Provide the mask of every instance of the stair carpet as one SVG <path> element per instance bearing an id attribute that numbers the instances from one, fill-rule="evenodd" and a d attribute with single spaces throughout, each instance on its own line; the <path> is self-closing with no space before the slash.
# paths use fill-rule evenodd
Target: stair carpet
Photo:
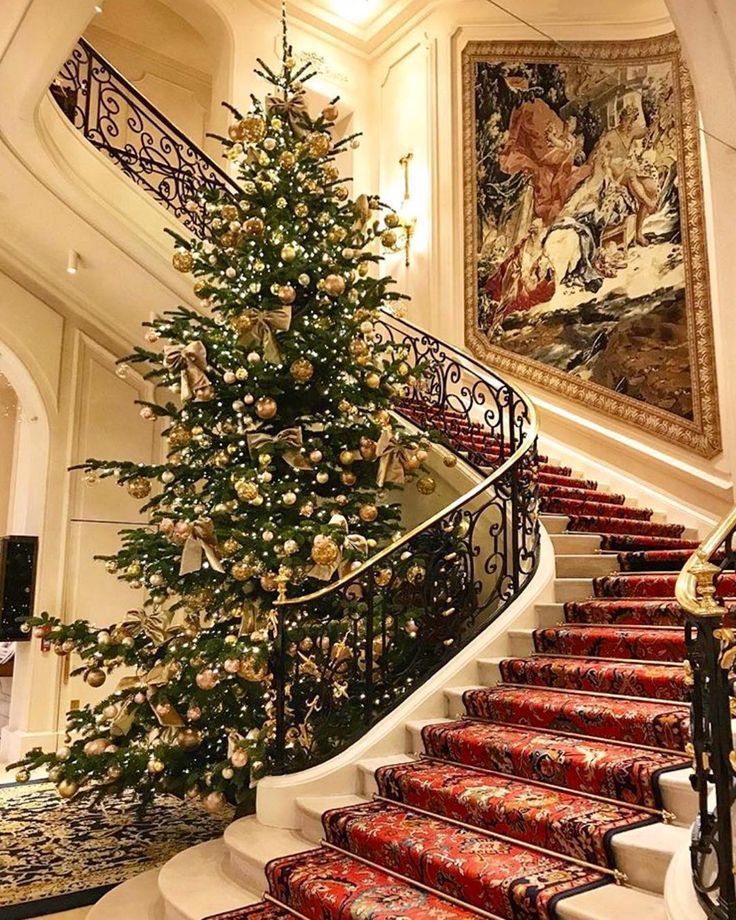
<path id="1" fill-rule="evenodd" d="M 509 920 L 614 916 L 623 908 L 653 919 L 664 915 L 659 897 L 669 857 L 689 836 L 684 826 L 694 818 L 694 798 L 688 783 L 689 712 L 682 613 L 674 599 L 676 572 L 698 544 L 683 526 L 652 521 L 653 512 L 628 505 L 623 496 L 598 490 L 598 485 L 542 458 L 540 508 L 555 545 L 559 567 L 572 574 L 588 562 L 598 575 L 558 579 L 558 603 L 538 608 L 544 623 L 530 633 L 534 653 L 480 663 L 490 686 L 446 691 L 451 706 L 462 703 L 465 712 L 453 719 L 409 726 L 423 752 L 412 758 L 399 755 L 368 767 L 367 788 L 373 797 L 302 801 L 305 812 L 314 811 L 310 836 L 321 846 L 272 859 L 265 867 L 269 890 L 265 901 L 215 916 L 220 920 L 273 920 L 298 916 L 310 920 L 499 918 Z M 736 595 L 736 574 L 721 575 L 719 594 Z M 468 449 L 479 450 L 483 442 L 473 436 Z M 225 836 L 237 837 L 237 822 Z"/>

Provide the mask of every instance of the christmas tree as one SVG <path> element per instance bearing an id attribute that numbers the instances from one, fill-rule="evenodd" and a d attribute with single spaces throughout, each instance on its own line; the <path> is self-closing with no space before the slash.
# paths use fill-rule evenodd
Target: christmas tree
<path id="1" fill-rule="evenodd" d="M 239 190 L 209 190 L 189 204 L 204 213 L 209 235 L 202 241 L 176 237 L 175 269 L 193 274 L 202 311 L 179 308 L 148 324 L 147 345 L 125 359 L 155 384 L 156 399 L 141 404 L 142 418 L 163 421 L 167 458 L 160 464 L 89 460 L 82 466 L 88 479 L 112 477 L 142 504 L 149 525 L 122 531 L 120 552 L 104 559 L 108 572 L 144 591 L 145 603 L 105 630 L 81 619 L 67 624 L 44 613 L 29 623 L 60 655 L 80 655 L 85 681 L 98 688 L 117 667 L 129 669 L 106 700 L 69 713 L 66 743 L 55 754 L 34 750 L 18 764 L 20 780 L 43 765 L 65 798 L 87 789 L 102 795 L 133 789 L 144 801 L 161 791 L 200 800 L 213 812 L 229 802 L 244 808 L 253 802 L 253 782 L 270 771 L 275 743 L 273 669 L 278 595 L 302 594 L 345 574 L 400 534 L 400 507 L 387 498 L 412 477 L 423 492 L 433 489 L 433 480 L 420 472 L 429 445 L 396 427 L 388 410 L 414 384 L 422 368 L 410 367 L 400 347 L 378 344 L 374 329 L 380 307 L 400 298 L 371 267 L 380 261 L 376 248 L 394 242 L 395 213 L 378 220 L 379 203 L 364 196 L 353 202 L 333 160 L 356 138 L 333 141 L 331 130 L 339 114 L 335 100 L 313 119 L 307 111 L 304 84 L 311 70 L 294 62 L 284 31 L 284 54 L 279 73 L 259 60 L 258 74 L 270 84 L 268 96 L 244 115 L 234 110 L 225 154 L 237 166 Z M 312 633 L 306 624 L 290 654 L 301 658 L 300 682 L 321 681 L 325 673 L 310 664 L 315 643 L 326 641 L 324 625 Z M 289 736 L 295 763 L 316 742 L 311 728 Z M 338 611 L 328 643 L 338 641 L 343 625 Z M 349 703 L 343 708 L 345 725 L 354 719 Z"/>

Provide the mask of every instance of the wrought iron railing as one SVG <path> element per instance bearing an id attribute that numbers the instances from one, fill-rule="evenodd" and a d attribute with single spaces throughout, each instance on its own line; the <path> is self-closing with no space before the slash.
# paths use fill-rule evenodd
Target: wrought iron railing
<path id="1" fill-rule="evenodd" d="M 274 738 L 271 772 L 291 772 L 331 756 L 354 740 L 454 656 L 517 597 L 536 571 L 539 549 L 537 466 L 537 423 L 534 408 L 525 395 L 468 356 L 388 312 L 376 326 L 376 336 L 401 351 L 408 364 L 428 368 L 399 405 L 399 414 L 420 432 L 430 430 L 449 447 L 448 466 L 463 458 L 476 472 L 477 484 L 441 511 L 324 589 L 295 599 L 282 594 L 276 608 L 277 630 L 271 667 L 274 680 L 268 707 Z M 238 185 L 161 114 L 84 40 L 80 40 L 52 87 L 52 95 L 79 132 L 198 236 L 207 234 L 201 218 L 186 205 L 209 187 L 237 195 Z"/>
<path id="2" fill-rule="evenodd" d="M 733 808 L 736 797 L 736 762 L 732 727 L 734 667 L 736 660 L 736 624 L 733 619 L 733 609 L 722 599 L 721 574 L 736 567 L 733 539 L 736 529 L 736 507 L 712 532 L 691 557 L 678 578 L 676 593 L 686 617 L 687 659 L 688 679 L 692 686 L 691 742 L 693 761 L 692 784 L 698 795 L 699 805 L 698 817 L 693 827 L 691 843 L 691 864 L 695 891 L 707 917 L 713 920 L 736 920 L 736 888 L 734 874 L 734 823 Z"/>
<path id="3" fill-rule="evenodd" d="M 188 205 L 207 188 L 226 189 L 237 194 L 238 186 L 225 172 L 150 102 L 85 40 L 80 39 L 50 88 L 50 92 L 65 115 L 94 147 L 110 157 L 125 174 L 169 211 L 198 237 L 206 235 L 206 216 L 200 209 L 189 210 Z"/>

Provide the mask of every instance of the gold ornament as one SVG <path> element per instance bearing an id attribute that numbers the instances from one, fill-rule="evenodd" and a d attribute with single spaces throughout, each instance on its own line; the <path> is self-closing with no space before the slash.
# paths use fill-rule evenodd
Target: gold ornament
<path id="1" fill-rule="evenodd" d="M 365 355 L 368 351 L 368 345 L 363 339 L 357 338 L 350 341 L 349 350 L 352 355 L 356 356 Z"/>
<path id="2" fill-rule="evenodd" d="M 282 303 L 287 304 L 293 303 L 296 298 L 297 294 L 296 290 L 290 285 L 284 285 L 279 288 L 278 295 Z"/>
<path id="3" fill-rule="evenodd" d="M 264 221 L 258 217 L 250 217 L 243 224 L 243 230 L 246 235 L 252 237 L 256 237 L 260 236 L 264 233 L 265 227 Z"/>
<path id="4" fill-rule="evenodd" d="M 329 153 L 331 146 L 331 139 L 328 134 L 319 132 L 313 132 L 306 137 L 305 141 L 309 154 L 316 159 L 324 156 Z"/>
<path id="5" fill-rule="evenodd" d="M 207 287 L 207 281 L 199 280 L 194 283 L 193 288 L 194 295 L 198 297 L 201 297 Z"/>
<path id="6" fill-rule="evenodd" d="M 189 728 L 181 729 L 177 736 L 177 742 L 179 747 L 186 751 L 194 750 L 201 744 L 202 738 L 201 734 L 198 730 Z"/>
<path id="7" fill-rule="evenodd" d="M 292 262 L 296 259 L 297 255 L 297 251 L 295 247 L 289 244 L 287 244 L 282 247 L 281 252 L 281 257 L 283 261 L 288 263 Z"/>
<path id="8" fill-rule="evenodd" d="M 97 688 L 103 685 L 106 680 L 106 675 L 105 671 L 99 668 L 92 668 L 87 671 L 84 676 L 85 681 L 93 688 Z"/>
<path id="9" fill-rule="evenodd" d="M 305 502 L 300 506 L 299 511 L 300 515 L 306 517 L 310 517 L 314 512 L 314 504 L 311 502 Z"/>
<path id="10" fill-rule="evenodd" d="M 298 383 L 303 383 L 308 381 L 314 374 L 314 365 L 307 359 L 303 357 L 295 360 L 290 367 L 290 372 L 293 379 Z"/>
<path id="11" fill-rule="evenodd" d="M 455 455 L 448 455 L 443 458 L 443 462 L 446 467 L 451 468 L 455 467 L 457 465 L 458 459 Z"/>
<path id="12" fill-rule="evenodd" d="M 238 123 L 238 126 L 242 132 L 242 139 L 252 143 L 257 143 L 265 137 L 266 131 L 266 124 L 263 118 L 254 114 L 249 114 Z"/>
<path id="13" fill-rule="evenodd" d="M 57 786 L 57 790 L 60 796 L 67 799 L 72 798 L 77 792 L 79 788 L 78 784 L 74 781 L 64 779 Z"/>
<path id="14" fill-rule="evenodd" d="M 211 460 L 215 467 L 219 468 L 223 468 L 229 465 L 230 461 L 230 457 L 227 451 L 218 451 L 212 455 Z"/>
<path id="15" fill-rule="evenodd" d="M 259 492 L 257 484 L 251 481 L 245 480 L 239 480 L 235 486 L 235 490 L 240 500 L 250 502 L 257 498 Z"/>
<path id="16" fill-rule="evenodd" d="M 369 523 L 375 521 L 378 516 L 378 510 L 376 506 L 372 504 L 361 505 L 359 509 L 359 516 L 362 521 Z"/>
<path id="17" fill-rule="evenodd" d="M 396 246 L 397 240 L 397 233 L 393 230 L 389 229 L 389 230 L 384 231 L 381 237 L 381 240 L 384 246 L 388 248 L 392 248 Z"/>
<path id="18" fill-rule="evenodd" d="M 278 590 L 278 578 L 276 574 L 272 572 L 265 572 L 260 579 L 260 584 L 263 590 L 269 592 L 274 592 Z"/>
<path id="19" fill-rule="evenodd" d="M 137 499 L 142 499 L 148 496 L 151 491 L 151 485 L 149 480 L 144 477 L 135 477 L 127 481 L 126 485 L 128 493 L 133 497 Z"/>
<path id="20" fill-rule="evenodd" d="M 346 284 L 344 279 L 342 276 L 335 274 L 329 274 L 324 280 L 324 288 L 327 293 L 332 296 L 339 296 L 344 292 Z"/>
<path id="21" fill-rule="evenodd" d="M 367 461 L 373 461 L 376 456 L 377 444 L 371 439 L 363 436 L 360 441 L 360 453 L 362 458 Z"/>
<path id="22" fill-rule="evenodd" d="M 211 814 L 216 814 L 222 811 L 225 806 L 225 796 L 220 792 L 213 791 L 206 796 L 203 801 L 204 806 L 207 812 Z"/>
<path id="23" fill-rule="evenodd" d="M 105 750 L 107 746 L 107 741 L 103 738 L 96 738 L 85 743 L 83 750 L 85 756 L 99 756 L 105 753 Z"/>
<path id="24" fill-rule="evenodd" d="M 319 565 L 331 565 L 335 563 L 339 556 L 340 551 L 336 542 L 330 537 L 326 535 L 317 535 L 314 539 L 311 553 L 311 557 L 314 562 Z"/>
<path id="25" fill-rule="evenodd" d="M 185 252 L 175 252 L 172 258 L 173 267 L 178 271 L 184 273 L 190 272 L 193 266 L 193 255 L 187 251 Z"/>
<path id="26" fill-rule="evenodd" d="M 351 465 L 355 459 L 353 452 L 351 450 L 345 449 L 340 452 L 339 456 L 339 460 L 342 465 L 347 466 Z"/>
<path id="27" fill-rule="evenodd" d="M 367 386 L 373 389 L 379 388 L 381 383 L 381 378 L 376 372 L 372 372 L 366 375 L 365 382 Z"/>
<path id="28" fill-rule="evenodd" d="M 436 481 L 430 476 L 424 476 L 417 480 L 417 490 L 420 494 L 429 495 L 435 491 L 436 487 Z"/>
<path id="29" fill-rule="evenodd" d="M 289 151 L 284 151 L 279 158 L 280 165 L 285 168 L 288 169 L 292 168 L 295 165 L 296 161 L 294 154 Z"/>
<path id="30" fill-rule="evenodd" d="M 192 440 L 192 432 L 184 426 L 176 423 L 169 431 L 168 438 L 170 447 L 175 449 L 187 446 Z"/>
<path id="31" fill-rule="evenodd" d="M 333 122 L 337 120 L 339 113 L 337 106 L 333 105 L 328 105 L 322 110 L 322 114 L 323 118 L 327 121 Z"/>
<path id="32" fill-rule="evenodd" d="M 214 688 L 219 681 L 217 674 L 209 668 L 197 673 L 195 677 L 195 681 L 198 687 L 203 690 L 210 690 Z"/>
<path id="33" fill-rule="evenodd" d="M 391 228 L 395 228 L 399 226 L 400 222 L 399 216 L 395 212 L 391 212 L 386 215 L 384 220 L 387 227 Z"/>
<path id="34" fill-rule="evenodd" d="M 261 397 L 256 401 L 255 410 L 259 418 L 266 420 L 273 418 L 276 414 L 278 410 L 277 402 L 273 399 L 269 397 Z"/>
<path id="35" fill-rule="evenodd" d="M 241 561 L 233 564 L 231 571 L 232 577 L 239 581 L 246 581 L 251 578 L 254 573 L 253 565 L 245 561 Z"/>
<path id="36" fill-rule="evenodd" d="M 348 470 L 342 471 L 340 478 L 344 485 L 350 486 L 354 485 L 357 480 L 356 475 L 352 472 Z"/>
<path id="37" fill-rule="evenodd" d="M 24 783 L 29 781 L 30 775 L 28 771 L 24 770 L 19 770 L 15 775 L 15 781 L 19 783 Z"/>
<path id="38" fill-rule="evenodd" d="M 228 556 L 231 556 L 237 552 L 240 547 L 238 541 L 231 537 L 229 537 L 221 544 L 221 548 L 224 554 Z"/>
<path id="39" fill-rule="evenodd" d="M 232 204 L 227 204 L 222 207 L 221 212 L 222 216 L 226 221 L 231 222 L 237 220 L 239 215 L 238 210 L 236 206 Z"/>

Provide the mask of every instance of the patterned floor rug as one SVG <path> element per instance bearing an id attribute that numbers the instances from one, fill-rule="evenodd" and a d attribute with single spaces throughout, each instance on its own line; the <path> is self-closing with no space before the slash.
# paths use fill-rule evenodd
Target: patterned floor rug
<path id="1" fill-rule="evenodd" d="M 134 808 L 130 797 L 125 796 L 96 805 L 85 798 L 64 802 L 48 782 L 0 786 L 0 919 L 19 920 L 92 904 L 116 884 L 162 864 L 176 853 L 195 844 L 219 836 L 223 831 L 228 819 L 213 817 L 173 797 L 161 797 L 142 815 Z"/>

